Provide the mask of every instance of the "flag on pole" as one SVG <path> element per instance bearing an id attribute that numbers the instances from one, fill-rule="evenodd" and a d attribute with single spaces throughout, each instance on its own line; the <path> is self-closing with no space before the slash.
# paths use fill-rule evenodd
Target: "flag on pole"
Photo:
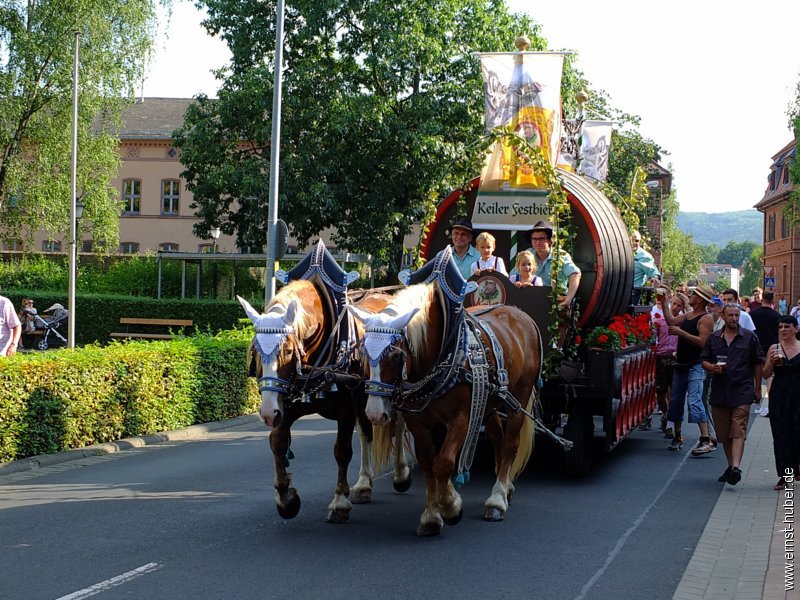
<path id="1" fill-rule="evenodd" d="M 579 154 L 579 139 L 581 131 L 582 119 L 568 119 L 563 121 L 560 142 L 559 152 L 556 166 L 560 168 L 575 173 L 577 169 Z"/>
<path id="2" fill-rule="evenodd" d="M 551 165 L 555 165 L 560 141 L 561 117 L 560 91 L 564 53 L 532 52 L 515 52 L 511 53 L 479 53 L 484 81 L 485 98 L 485 124 L 487 132 L 499 127 L 508 127 L 531 144 L 540 148 L 544 157 Z M 516 150 L 509 142 L 505 141 L 493 147 L 488 157 L 481 178 L 481 189 L 488 191 L 516 189 L 541 189 L 546 187 L 545 181 L 533 171 L 532 167 L 520 161 Z"/>
<path id="3" fill-rule="evenodd" d="M 581 133 L 582 140 L 580 153 L 581 159 L 578 172 L 597 181 L 605 181 L 608 173 L 608 163 L 613 121 L 604 121 L 588 120 L 583 122 Z"/>

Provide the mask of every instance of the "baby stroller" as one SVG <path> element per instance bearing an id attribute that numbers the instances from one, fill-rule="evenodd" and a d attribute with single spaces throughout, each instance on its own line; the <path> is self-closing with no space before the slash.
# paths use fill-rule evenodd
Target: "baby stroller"
<path id="1" fill-rule="evenodd" d="M 26 322 L 33 325 L 33 331 L 24 329 L 23 333 L 30 335 L 39 335 L 35 332 L 41 332 L 41 337 L 35 344 L 37 349 L 43 351 L 47 349 L 54 341 L 49 339 L 51 334 L 53 335 L 65 345 L 68 340 L 63 336 L 59 330 L 62 325 L 66 324 L 68 317 L 69 311 L 60 304 L 56 303 L 43 312 L 53 314 L 49 315 L 39 315 L 37 310 L 32 307 L 25 307 L 23 311 L 26 317 Z"/>

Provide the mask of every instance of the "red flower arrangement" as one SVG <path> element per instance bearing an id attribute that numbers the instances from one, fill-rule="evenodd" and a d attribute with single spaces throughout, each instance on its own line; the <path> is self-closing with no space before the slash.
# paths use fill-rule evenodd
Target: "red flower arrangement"
<path id="1" fill-rule="evenodd" d="M 652 342 L 654 337 L 648 313 L 642 313 L 635 317 L 629 314 L 613 316 L 611 323 L 607 326 L 601 326 L 594 328 L 589 334 L 587 338 L 588 347 L 606 349 L 617 350 L 633 345 Z"/>

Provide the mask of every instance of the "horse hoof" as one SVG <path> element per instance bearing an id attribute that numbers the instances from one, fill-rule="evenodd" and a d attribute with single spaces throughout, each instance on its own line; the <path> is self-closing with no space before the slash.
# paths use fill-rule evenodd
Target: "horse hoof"
<path id="1" fill-rule="evenodd" d="M 399 493 L 403 493 L 408 491 L 412 484 L 412 478 L 409 476 L 406 480 L 400 481 L 393 481 L 393 486 L 395 491 Z"/>
<path id="2" fill-rule="evenodd" d="M 490 522 L 498 522 L 504 520 L 504 511 L 496 507 L 486 507 L 483 519 Z"/>
<path id="3" fill-rule="evenodd" d="M 301 501 L 299 496 L 293 488 L 290 488 L 289 499 L 284 505 L 278 504 L 277 509 L 280 516 L 284 519 L 291 519 L 296 517 L 299 512 L 301 505 Z"/>
<path id="4" fill-rule="evenodd" d="M 433 523 L 419 524 L 416 531 L 417 536 L 426 537 L 434 536 L 439 535 L 441 530 L 441 526 Z"/>
<path id="5" fill-rule="evenodd" d="M 326 523 L 337 524 L 344 524 L 348 522 L 349 518 L 349 511 L 341 510 L 330 510 L 326 518 Z"/>
<path id="6" fill-rule="evenodd" d="M 361 490 L 352 490 L 350 500 L 354 504 L 366 504 L 371 502 L 372 493 L 372 489 L 365 489 Z"/>
<path id="7" fill-rule="evenodd" d="M 455 517 L 449 518 L 443 516 L 444 523 L 450 526 L 455 525 L 459 523 L 463 516 L 463 507 Z"/>

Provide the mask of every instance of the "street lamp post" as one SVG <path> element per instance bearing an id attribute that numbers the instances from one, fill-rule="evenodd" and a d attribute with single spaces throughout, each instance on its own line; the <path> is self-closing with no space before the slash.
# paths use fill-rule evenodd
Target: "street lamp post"
<path id="1" fill-rule="evenodd" d="M 70 210 L 69 261 L 68 306 L 68 325 L 67 346 L 72 350 L 75 346 L 75 332 L 76 310 L 75 304 L 77 257 L 77 174 L 78 128 L 78 83 L 79 63 L 80 31 L 75 31 L 74 36 L 73 102 L 71 185 Z"/>
<path id="2" fill-rule="evenodd" d="M 221 232 L 219 227 L 215 227 L 210 230 L 210 234 L 213 240 L 212 252 L 215 253 L 217 252 L 217 241 L 220 236 Z"/>

